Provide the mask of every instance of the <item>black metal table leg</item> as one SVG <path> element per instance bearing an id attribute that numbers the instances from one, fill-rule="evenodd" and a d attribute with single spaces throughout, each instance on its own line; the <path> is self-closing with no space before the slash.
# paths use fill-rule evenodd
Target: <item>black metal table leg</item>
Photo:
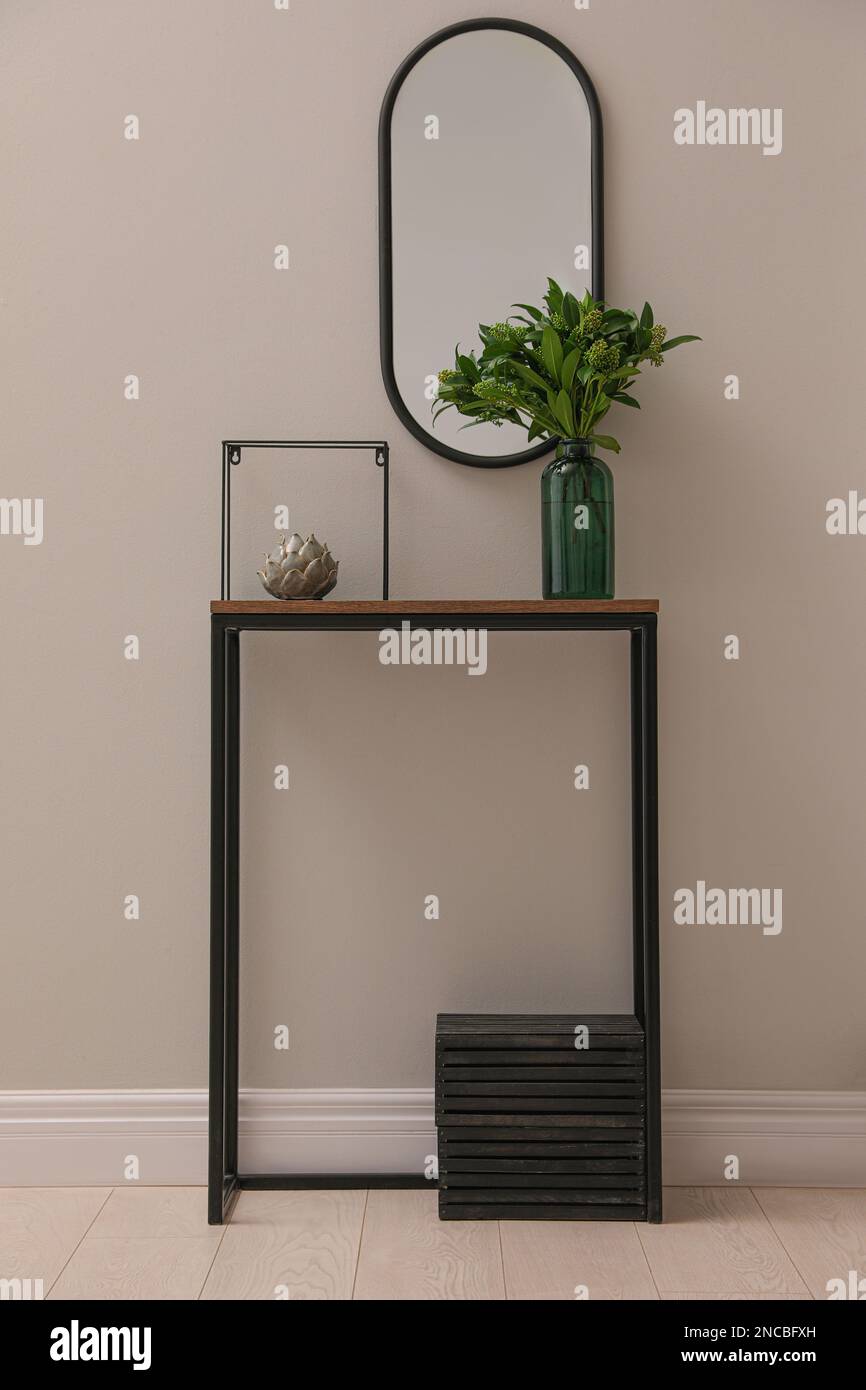
<path id="1" fill-rule="evenodd" d="M 653 1224 L 662 1221 L 661 1155 L 660 1040 L 660 1013 L 658 955 L 658 818 L 657 795 L 657 622 L 654 615 L 646 615 L 631 636 L 632 805 L 633 849 L 634 1005 L 636 1015 L 645 1027 L 647 1088 L 646 1134 L 647 1152 L 647 1220 Z"/>
<path id="2" fill-rule="evenodd" d="M 238 897 L 239 633 L 212 619 L 211 648 L 211 943 L 210 948 L 208 1224 L 223 1224 L 239 1189 L 237 1156 L 238 1032 Z"/>
<path id="3" fill-rule="evenodd" d="M 219 621 L 211 619 L 211 925 L 210 948 L 208 1200 L 208 1220 L 211 1225 L 223 1222 L 225 1173 L 225 807 L 225 697 L 226 647 L 225 628 Z"/>
<path id="4" fill-rule="evenodd" d="M 238 629 L 228 629 L 226 651 L 226 860 L 225 882 L 226 902 L 225 1011 L 226 1023 L 225 1052 L 225 1156 L 227 1177 L 236 1179 L 238 1172 L 239 1017 L 239 831 L 240 779 L 240 634 Z"/>
<path id="5" fill-rule="evenodd" d="M 631 772 L 632 860 L 633 969 L 634 1013 L 646 1028 L 645 971 L 645 828 L 644 805 L 645 789 L 644 766 L 644 732 L 643 715 L 645 672 L 644 647 L 644 630 L 641 625 L 630 633 L 630 658 Z"/>
<path id="6" fill-rule="evenodd" d="M 645 828 L 646 853 L 645 896 L 645 993 L 649 1026 L 647 1030 L 648 1154 L 648 1222 L 657 1223 L 662 1221 L 662 1130 L 660 1048 L 659 894 L 658 787 L 657 632 L 657 619 L 652 615 L 645 625 L 645 771 L 646 793 Z"/>

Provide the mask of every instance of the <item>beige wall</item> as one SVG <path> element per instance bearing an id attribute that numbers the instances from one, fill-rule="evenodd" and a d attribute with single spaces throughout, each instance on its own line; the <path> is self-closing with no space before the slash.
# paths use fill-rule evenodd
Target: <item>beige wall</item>
<path id="1" fill-rule="evenodd" d="M 864 321 L 862 60 L 866 12 L 856 1 L 594 0 L 586 13 L 563 1 L 294 0 L 288 15 L 263 0 L 96 0 L 78 5 L 8 0 L 2 11 L 3 222 L 3 495 L 45 498 L 45 543 L 1 536 L 3 689 L 3 969 L 0 973 L 1 1087 L 167 1087 L 205 1084 L 207 1023 L 208 603 L 218 584 L 218 442 L 223 435 L 389 437 L 393 450 L 393 593 L 419 597 L 538 595 L 538 466 L 491 473 L 458 467 L 427 452 L 399 427 L 384 394 L 377 363 L 376 118 L 386 81 L 410 47 L 439 26 L 474 13 L 503 13 L 537 22 L 571 45 L 594 77 L 605 113 L 608 295 L 617 304 L 652 299 L 669 326 L 705 337 L 645 382 L 645 411 L 617 422 L 618 593 L 661 597 L 661 889 L 665 1085 L 677 1087 L 854 1088 L 866 1087 L 863 807 L 864 539 L 826 535 L 825 501 L 865 485 L 859 379 Z M 618 1007 L 627 991 L 629 893 L 624 641 L 507 636 L 492 640 L 489 675 L 381 669 L 372 637 L 246 640 L 243 802 L 244 1081 L 264 1086 L 428 1085 L 433 1015 L 437 1009 Z M 677 148 L 672 112 L 699 101 L 784 108 L 784 152 L 772 159 L 753 148 Z M 722 887 L 783 887 L 784 931 L 674 926 L 672 893 L 702 878 Z M 591 764 L 591 792 L 570 790 L 575 762 Z M 292 765 L 292 791 L 273 791 L 275 763 Z M 269 1045 L 276 1023 L 292 1028 L 288 1055 Z M 441 894 L 441 922 L 423 921 L 425 894 Z M 291 271 L 271 268 L 277 242 L 291 245 Z M 140 143 L 121 138 L 127 113 L 141 116 Z M 140 894 L 142 920 L 124 921 L 123 897 Z M 126 374 L 141 375 L 141 401 L 123 400 Z M 123 637 L 140 636 L 141 661 L 123 660 Z M 741 661 L 722 660 L 722 641 L 740 635 Z M 726 374 L 740 375 L 741 400 L 723 400 Z"/>

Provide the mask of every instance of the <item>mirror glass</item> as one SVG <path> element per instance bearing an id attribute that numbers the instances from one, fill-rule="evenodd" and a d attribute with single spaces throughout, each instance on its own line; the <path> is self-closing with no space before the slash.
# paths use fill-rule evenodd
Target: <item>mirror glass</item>
<path id="1" fill-rule="evenodd" d="M 384 103 L 380 133 L 380 227 L 382 239 L 382 363 L 386 386 L 397 413 L 410 430 L 440 454 L 479 466 L 503 466 L 540 456 L 550 445 L 527 447 L 526 434 L 513 425 L 472 425 L 454 410 L 443 412 L 433 429 L 432 408 L 440 368 L 453 366 L 455 344 L 465 351 L 478 347 L 477 325 L 507 318 L 516 300 L 540 305 L 549 275 L 580 297 L 588 287 L 601 298 L 601 126 L 593 87 L 574 55 L 543 31 L 481 22 L 444 31 L 413 52 L 395 76 Z"/>

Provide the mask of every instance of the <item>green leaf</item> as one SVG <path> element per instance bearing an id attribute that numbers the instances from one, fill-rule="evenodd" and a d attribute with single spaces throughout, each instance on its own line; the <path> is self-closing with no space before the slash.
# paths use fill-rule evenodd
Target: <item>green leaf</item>
<path id="1" fill-rule="evenodd" d="M 663 344 L 661 349 L 662 353 L 671 349 L 683 343 L 691 341 L 702 341 L 702 339 L 696 335 L 682 335 L 669 340 Z"/>
<path id="2" fill-rule="evenodd" d="M 640 403 L 633 397 L 624 392 L 617 392 L 612 397 L 613 400 L 625 404 L 634 408 L 640 409 Z"/>
<path id="3" fill-rule="evenodd" d="M 627 314 L 622 311 L 616 310 L 608 310 L 603 315 L 602 326 L 602 331 L 606 334 L 618 332 L 626 328 L 630 327 L 630 320 Z"/>
<path id="4" fill-rule="evenodd" d="M 575 434 L 574 418 L 570 399 L 565 390 L 561 390 L 556 398 L 554 409 L 557 420 L 566 432 L 568 437 L 573 438 Z"/>
<path id="5" fill-rule="evenodd" d="M 560 384 L 560 376 L 563 360 L 563 348 L 559 336 L 552 327 L 545 327 L 542 336 L 542 355 L 545 365 L 556 383 Z"/>
<path id="6" fill-rule="evenodd" d="M 547 382 L 535 371 L 530 367 L 523 363 L 515 360 L 512 365 L 514 370 L 523 378 L 542 391 L 546 393 L 549 388 Z"/>
<path id="7" fill-rule="evenodd" d="M 560 286 L 552 279 L 548 277 L 548 292 L 545 297 L 545 301 L 549 308 L 551 313 L 562 312 L 563 292 Z"/>
<path id="8" fill-rule="evenodd" d="M 573 294 L 569 291 L 564 294 L 562 306 L 562 313 L 563 317 L 570 328 L 574 328 L 578 326 L 580 321 L 580 308 L 577 300 Z"/>
<path id="9" fill-rule="evenodd" d="M 621 453 L 621 447 L 616 439 L 610 436 L 600 435 L 591 435 L 592 442 L 602 448 L 610 450 L 617 454 Z"/>
<path id="10" fill-rule="evenodd" d="M 640 326 L 642 330 L 652 329 L 654 322 L 653 311 L 649 303 L 645 302 L 643 310 L 640 319 Z"/>
<path id="11" fill-rule="evenodd" d="M 516 303 L 510 307 L 518 307 L 523 309 L 530 314 L 531 318 L 537 321 L 543 317 L 541 310 L 534 306 L 528 304 Z"/>
<path id="12" fill-rule="evenodd" d="M 561 370 L 561 380 L 563 388 L 567 392 L 571 391 L 580 356 L 580 349 L 575 347 L 564 359 Z"/>
<path id="13" fill-rule="evenodd" d="M 461 371 L 468 381 L 474 384 L 478 382 L 481 378 L 481 373 L 474 359 L 470 356 L 462 355 L 457 353 L 457 361 Z"/>

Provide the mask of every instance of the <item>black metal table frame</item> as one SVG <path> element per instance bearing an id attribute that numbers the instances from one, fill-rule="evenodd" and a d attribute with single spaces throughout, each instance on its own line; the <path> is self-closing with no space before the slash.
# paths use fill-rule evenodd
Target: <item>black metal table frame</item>
<path id="1" fill-rule="evenodd" d="M 336 613 L 324 602 L 319 614 L 295 612 L 290 605 L 272 613 L 213 613 L 211 617 L 211 700 L 212 704 L 210 1028 L 208 1184 L 208 1223 L 225 1223 L 239 1192 L 246 1189 L 432 1188 L 436 1183 L 420 1174 L 243 1174 L 238 1163 L 239 923 L 240 633 L 244 631 L 304 631 L 377 630 L 407 620 L 415 627 L 548 631 L 629 631 L 630 657 L 634 1012 L 645 1029 L 647 1058 L 646 1130 L 647 1160 L 647 1221 L 661 1221 L 660 1012 L 658 950 L 657 663 L 657 618 L 655 612 L 466 612 L 416 613 L 394 601 L 387 612 Z"/>

